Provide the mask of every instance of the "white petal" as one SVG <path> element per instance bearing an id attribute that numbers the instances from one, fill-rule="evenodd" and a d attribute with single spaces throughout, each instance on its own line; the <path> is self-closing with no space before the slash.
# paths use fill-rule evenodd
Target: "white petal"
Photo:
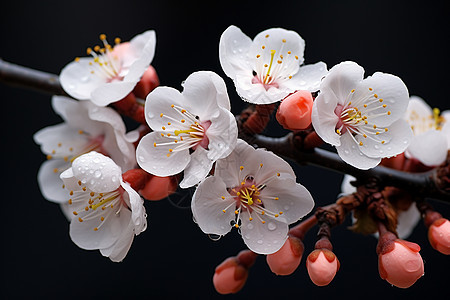
<path id="1" fill-rule="evenodd" d="M 355 137 L 358 143 L 362 142 L 364 146 L 358 146 L 360 151 L 366 155 L 373 158 L 380 157 L 391 157 L 399 154 L 404 152 L 411 142 L 413 138 L 413 134 L 411 129 L 407 122 L 401 119 L 389 126 L 389 130 L 386 132 L 382 130 L 378 136 L 374 136 L 380 140 L 374 140 L 370 138 L 365 138 L 359 135 Z M 381 143 L 384 139 L 385 143 Z"/>
<path id="2" fill-rule="evenodd" d="M 397 222 L 398 220 L 397 229 L 397 233 L 400 239 L 404 239 L 408 238 L 421 218 L 420 212 L 418 210 L 415 204 L 416 203 L 412 203 L 409 208 L 408 210 L 399 212 Z"/>
<path id="3" fill-rule="evenodd" d="M 73 161 L 72 168 L 74 176 L 94 192 L 101 193 L 117 190 L 120 185 L 120 179 L 122 175 L 120 167 L 116 165 L 112 159 L 94 151 L 93 151 L 79 157 Z"/>
<path id="4" fill-rule="evenodd" d="M 315 91 L 319 90 L 320 85 L 323 77 L 328 73 L 326 64 L 322 62 L 319 62 L 315 64 L 301 66 L 299 70 L 292 78 L 285 81 L 282 84 L 287 87 L 292 91 L 303 90 L 307 90 L 311 92 L 315 92 Z"/>
<path id="5" fill-rule="evenodd" d="M 237 27 L 232 25 L 230 26 L 222 33 L 219 44 L 219 57 L 222 68 L 227 76 L 233 79 L 237 73 L 242 72 L 252 74 L 252 68 L 249 62 L 247 55 L 249 49 L 253 41 L 247 36 Z"/>
<path id="6" fill-rule="evenodd" d="M 234 81 L 236 87 L 236 91 L 242 99 L 248 102 L 256 104 L 267 104 L 274 103 L 283 99 L 292 92 L 290 89 L 285 86 L 279 86 L 278 88 L 274 86 L 266 90 L 261 83 L 252 83 L 253 75 L 250 73 L 249 75 L 245 74 L 237 74 Z"/>
<path id="7" fill-rule="evenodd" d="M 92 58 L 80 58 L 80 61 L 74 61 L 70 63 L 63 68 L 59 77 L 62 86 L 65 92 L 66 92 L 72 97 L 81 100 L 87 100 L 91 98 L 91 93 L 98 87 L 106 84 L 106 80 L 99 76 L 95 74 L 91 74 L 91 68 L 89 64 L 90 62 L 93 63 L 94 59 Z"/>
<path id="8" fill-rule="evenodd" d="M 145 114 L 146 120 L 149 126 L 154 130 L 161 131 L 163 126 L 167 126 L 168 119 L 164 117 L 164 115 L 171 118 L 181 121 L 184 117 L 180 115 L 181 114 L 171 107 L 171 105 L 179 106 L 186 109 L 186 103 L 184 100 L 184 98 L 179 91 L 173 88 L 167 87 L 158 87 L 148 95 L 146 99 L 145 110 Z M 173 122 L 172 119 L 168 121 Z M 163 116 L 162 118 L 161 113 Z"/>
<path id="9" fill-rule="evenodd" d="M 401 118 L 402 118 L 407 108 L 409 101 L 409 96 L 408 91 L 404 83 L 399 77 L 389 74 L 378 72 L 368 77 L 359 84 L 355 89 L 353 99 L 357 99 L 360 97 L 364 97 L 368 93 L 373 93 L 377 95 L 379 99 L 383 99 L 382 103 L 386 105 L 386 107 L 379 105 L 379 108 L 368 113 L 368 116 L 380 115 L 379 117 L 371 118 L 370 121 L 380 127 L 389 125 Z"/>
<path id="10" fill-rule="evenodd" d="M 77 182 L 78 182 L 78 179 L 74 177 L 73 171 L 71 167 L 60 174 L 60 177 L 64 184 L 66 189 L 69 191 L 73 191 L 81 189 L 80 188 L 80 187 Z"/>
<path id="11" fill-rule="evenodd" d="M 132 91 L 136 84 L 137 80 L 135 81 L 123 81 L 111 82 L 98 87 L 92 92 L 91 97 L 92 102 L 99 106 L 105 106 L 122 99 L 126 96 Z"/>
<path id="12" fill-rule="evenodd" d="M 78 129 L 71 127 L 66 123 L 62 123 L 60 124 L 47 127 L 40 130 L 33 136 L 35 142 L 41 146 L 41 150 L 44 154 L 48 154 L 53 156 L 62 158 L 66 156 L 71 156 L 75 153 L 79 153 L 89 142 L 87 135 L 83 135 L 79 133 Z"/>
<path id="13" fill-rule="evenodd" d="M 70 227 L 70 236 L 73 242 L 82 249 L 90 250 L 107 248 L 114 244 L 119 238 L 130 221 L 131 213 L 122 207 L 123 211 L 116 215 L 116 210 L 108 209 L 102 212 L 102 210 L 98 209 L 94 211 L 90 210 L 89 212 L 81 211 L 78 216 L 73 218 Z M 105 219 L 102 223 L 101 219 L 102 215 Z M 78 219 L 79 216 L 83 221 L 81 223 Z M 98 227 L 97 231 L 93 230 Z"/>
<path id="14" fill-rule="evenodd" d="M 289 229 L 287 224 L 264 215 L 258 217 L 254 216 L 252 221 L 250 221 L 245 212 L 241 214 L 241 226 L 240 226 L 242 238 L 249 249 L 258 254 L 270 254 L 279 250 L 283 245 L 287 237 L 288 229 Z M 266 222 L 263 224 L 259 218 Z"/>
<path id="15" fill-rule="evenodd" d="M 161 137 L 160 133 L 156 132 L 152 132 L 143 137 L 138 145 L 137 150 L 136 148 L 137 161 L 141 168 L 154 175 L 163 177 L 177 174 L 184 170 L 190 160 L 189 149 L 179 151 L 169 152 L 169 149 L 173 148 L 173 145 L 159 145 L 155 148 L 153 144 L 166 143 L 171 141 L 169 138 Z M 166 155 L 170 153 L 170 156 Z"/>
<path id="16" fill-rule="evenodd" d="M 345 174 L 341 184 L 341 191 L 343 195 L 348 195 L 353 193 L 356 192 L 356 187 L 354 187 L 351 183 L 351 182 L 356 180 L 356 178 L 352 176 Z"/>
<path id="17" fill-rule="evenodd" d="M 430 166 L 438 166 L 446 160 L 447 156 L 447 140 L 441 131 L 434 130 L 430 130 L 424 133 L 414 136 L 410 145 L 407 150 L 413 157 L 417 159 L 425 165 Z"/>
<path id="18" fill-rule="evenodd" d="M 223 158 L 229 155 L 234 148 L 237 141 L 238 131 L 235 117 L 230 111 L 220 108 L 219 109 L 219 114 L 216 118 L 211 118 L 211 126 L 207 129 L 206 134 L 209 140 L 208 148 L 209 150 L 207 154 L 210 160 L 215 161 L 220 158 Z"/>
<path id="19" fill-rule="evenodd" d="M 279 215 L 278 219 L 288 224 L 291 224 L 298 221 L 310 212 L 314 206 L 314 201 L 310 193 L 305 187 L 291 179 L 285 179 L 283 180 L 279 180 L 274 184 L 270 185 L 268 184 L 266 188 L 261 191 L 260 198 L 261 198 L 265 208 Z M 273 199 L 277 196 L 277 200 Z"/>
<path id="20" fill-rule="evenodd" d="M 106 257 L 108 257 L 114 262 L 121 262 L 126 256 L 132 244 L 134 237 L 133 230 L 133 226 L 131 222 L 130 222 L 126 229 L 123 230 L 122 235 L 118 239 L 111 247 L 100 249 L 101 254 Z"/>
<path id="21" fill-rule="evenodd" d="M 147 226 L 147 222 L 146 218 L 147 214 L 144 206 L 144 202 L 140 195 L 127 183 L 121 180 L 121 187 L 127 192 L 123 194 L 124 200 L 127 204 L 131 210 L 132 214 L 131 213 L 132 225 L 133 225 L 132 229 L 135 235 L 137 235 L 146 230 Z"/>
<path id="22" fill-rule="evenodd" d="M 364 170 L 372 168 L 378 165 L 381 161 L 381 157 L 375 158 L 371 158 L 363 154 L 359 148 L 360 146 L 354 142 L 349 132 L 345 132 L 341 137 L 341 145 L 336 147 L 338 153 L 342 160 L 351 165 L 359 169 L 363 169 Z"/>
<path id="23" fill-rule="evenodd" d="M 207 155 L 207 151 L 201 147 L 197 147 L 197 149 L 191 154 L 191 158 L 189 163 L 184 170 L 184 177 L 180 184 L 180 188 L 187 188 L 193 186 L 197 184 L 207 176 L 211 169 L 214 162 L 210 160 Z"/>
<path id="24" fill-rule="evenodd" d="M 433 115 L 433 112 L 430 106 L 421 98 L 417 96 L 410 96 L 410 98 L 407 109 L 405 115 L 405 116 L 407 120 L 409 115 L 410 116 L 412 112 L 413 112 L 418 115 L 419 118 L 428 118 Z"/>
<path id="25" fill-rule="evenodd" d="M 337 146 L 341 145 L 339 134 L 336 133 L 336 127 L 340 118 L 335 114 L 335 110 L 339 103 L 339 100 L 333 92 L 329 88 L 324 88 L 314 102 L 313 105 L 311 117 L 313 126 L 317 134 L 326 142 L 332 145 Z"/>
<path id="26" fill-rule="evenodd" d="M 192 211 L 197 223 L 203 232 L 209 234 L 225 235 L 231 230 L 230 221 L 235 220 L 235 200 L 229 194 L 226 189 L 225 183 L 219 177 L 211 176 L 201 182 L 193 196 L 191 205 Z M 221 199 L 223 195 L 226 199 Z"/>
<path id="27" fill-rule="evenodd" d="M 346 61 L 332 67 L 321 83 L 320 90 L 326 89 L 330 89 L 334 93 L 340 104 L 344 104 L 345 99 L 346 100 L 352 89 L 355 89 L 358 84 L 363 80 L 364 70 L 362 67 L 355 63 L 350 61 Z"/>
<path id="28" fill-rule="evenodd" d="M 450 111 L 448 110 L 443 112 L 442 111 L 441 116 L 444 118 L 445 122 L 441 130 L 447 141 L 447 149 L 449 149 L 450 151 Z"/>
<path id="29" fill-rule="evenodd" d="M 148 65 L 153 60 L 156 44 L 156 34 L 154 30 L 149 30 L 136 36 L 129 42 L 129 48 L 126 52 L 129 54 L 122 58 L 123 67 L 128 68 L 141 56 L 147 56 L 149 60 Z"/>
<path id="30" fill-rule="evenodd" d="M 71 166 L 63 160 L 51 160 L 43 162 L 41 166 L 38 173 L 38 182 L 41 192 L 46 199 L 53 202 L 58 203 L 64 203 L 68 201 L 69 195 L 67 189 L 63 188 L 63 182 L 60 178 L 60 171 L 54 172 L 55 169 L 62 170 L 66 169 Z"/>

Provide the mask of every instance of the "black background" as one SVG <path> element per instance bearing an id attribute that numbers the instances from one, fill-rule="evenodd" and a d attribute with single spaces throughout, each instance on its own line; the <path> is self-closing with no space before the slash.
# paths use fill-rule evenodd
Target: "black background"
<path id="1" fill-rule="evenodd" d="M 0 101 L 2 109 L 2 177 L 1 222 L 2 276 L 0 288 L 2 298 L 74 298 L 101 299 L 105 298 L 194 299 L 226 298 L 233 299 L 258 299 L 294 297 L 298 299 L 334 297 L 392 299 L 402 296 L 412 298 L 427 296 L 443 297 L 448 291 L 449 258 L 432 249 L 427 240 L 425 227 L 420 223 L 409 240 L 422 245 L 421 254 L 425 262 L 425 276 L 407 290 L 397 288 L 380 279 L 377 268 L 376 238 L 354 234 L 347 230 L 348 222 L 333 231 L 332 242 L 342 267 L 328 287 L 317 288 L 308 278 L 304 258 L 314 248 L 314 231 L 307 235 L 305 255 L 299 269 L 289 277 L 278 277 L 271 273 L 263 257 L 259 257 L 243 290 L 236 295 L 223 297 L 215 292 L 211 279 L 217 264 L 245 248 L 242 240 L 235 230 L 216 242 L 211 241 L 193 222 L 190 210 L 176 209 L 167 200 L 146 203 L 148 215 L 148 230 L 136 238 L 124 262 L 113 263 L 96 251 L 81 250 L 72 243 L 68 234 L 68 224 L 58 206 L 45 200 L 40 194 L 36 180 L 38 168 L 45 158 L 32 140 L 32 135 L 41 128 L 62 122 L 52 110 L 50 103 L 51 96 L 0 84 Z M 322 60 L 330 67 L 344 60 L 353 60 L 364 67 L 367 75 L 380 71 L 395 74 L 403 79 L 412 95 L 420 95 L 433 106 L 449 109 L 448 11 L 444 6 L 445 2 L 421 1 L 231 1 L 34 1 L 14 0 L 0 3 L 0 57 L 7 61 L 56 74 L 76 56 L 84 56 L 86 47 L 98 44 L 98 34 L 105 33 L 112 39 L 117 35 L 125 41 L 148 29 L 155 29 L 157 34 L 156 54 L 153 62 L 162 84 L 181 89 L 180 83 L 192 72 L 200 70 L 214 70 L 226 80 L 234 114 L 244 106 L 234 91 L 231 80 L 224 75 L 218 60 L 218 44 L 221 33 L 231 24 L 237 25 L 250 37 L 269 27 L 281 27 L 297 31 L 306 41 L 305 63 L 313 63 Z M 341 175 L 320 169 L 302 167 L 296 169 L 299 179 L 311 192 L 318 206 L 333 202 L 339 190 Z M 446 218 L 450 217 L 449 205 L 431 202 Z M 174 201 L 190 194 L 173 195 Z"/>

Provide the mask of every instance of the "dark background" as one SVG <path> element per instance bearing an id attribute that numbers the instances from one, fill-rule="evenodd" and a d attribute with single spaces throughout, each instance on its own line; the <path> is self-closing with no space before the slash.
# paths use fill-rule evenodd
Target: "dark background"
<path id="1" fill-rule="evenodd" d="M 417 298 L 422 296 L 443 297 L 448 291 L 449 258 L 432 249 L 427 240 L 425 227 L 420 223 L 409 240 L 422 245 L 421 254 L 425 262 L 425 276 L 407 290 L 397 288 L 380 279 L 377 268 L 376 238 L 354 234 L 347 230 L 348 222 L 333 231 L 332 239 L 335 252 L 341 263 L 341 268 L 330 286 L 319 288 L 310 282 L 305 266 L 305 257 L 313 249 L 315 232 L 307 234 L 305 255 L 299 268 L 291 277 L 277 277 L 271 273 L 263 257 L 259 257 L 243 290 L 235 296 L 221 296 L 215 292 L 211 279 L 217 264 L 245 248 L 242 240 L 235 230 L 216 242 L 211 241 L 193 222 L 190 210 L 177 209 L 166 200 L 146 204 L 148 215 L 148 230 L 136 238 L 124 262 L 113 263 L 96 251 L 81 250 L 71 242 L 68 233 L 68 224 L 57 205 L 46 201 L 40 194 L 36 180 L 38 168 L 45 158 L 32 140 L 32 135 L 41 128 L 61 122 L 60 118 L 52 111 L 50 103 L 51 96 L 0 84 L 0 101 L 2 109 L 2 155 L 3 167 L 1 216 L 2 242 L 0 293 L 3 299 L 20 298 L 97 298 L 202 299 L 219 298 L 238 299 L 294 298 L 301 299 L 333 297 L 393 299 L 400 297 Z M 86 47 L 99 43 L 98 34 L 105 33 L 112 39 L 118 35 L 124 42 L 147 29 L 155 29 L 157 34 L 156 54 L 153 62 L 162 84 L 181 89 L 180 83 L 193 71 L 213 70 L 223 77 L 227 83 L 234 114 L 243 108 L 230 79 L 225 77 L 218 60 L 218 44 L 221 33 L 231 24 L 237 25 L 250 37 L 269 27 L 282 27 L 296 31 L 306 40 L 305 63 L 314 63 L 322 59 L 330 67 L 344 60 L 353 60 L 364 67 L 367 75 L 380 71 L 395 74 L 403 79 L 412 95 L 420 95 L 433 106 L 449 109 L 448 58 L 449 14 L 444 2 L 422 1 L 275 1 L 268 2 L 220 1 L 35 1 L 13 0 L 0 3 L 0 57 L 7 61 L 56 74 L 76 56 L 84 56 Z M 298 178 L 311 192 L 318 206 L 334 202 L 339 191 L 341 175 L 320 169 L 297 167 Z M 445 217 L 450 218 L 450 206 L 431 202 Z M 190 195 L 185 193 L 172 197 L 173 202 Z"/>

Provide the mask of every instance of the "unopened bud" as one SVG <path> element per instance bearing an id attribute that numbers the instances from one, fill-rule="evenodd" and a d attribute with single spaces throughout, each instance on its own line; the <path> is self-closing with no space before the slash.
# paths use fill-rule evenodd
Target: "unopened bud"
<path id="1" fill-rule="evenodd" d="M 154 201 L 163 199 L 172 194 L 176 191 L 178 183 L 177 177 L 175 176 L 162 177 L 156 176 L 152 176 L 146 183 L 144 187 L 138 191 L 146 200 L 152 200 Z"/>
<path id="2" fill-rule="evenodd" d="M 414 243 L 398 239 L 393 241 L 385 241 L 390 245 L 385 245 L 384 247 L 380 247 L 381 250 L 378 257 L 378 264 L 380 277 L 395 286 L 402 288 L 407 288 L 414 284 L 424 273 L 424 264 L 421 255 L 419 254 L 420 246 Z"/>
<path id="3" fill-rule="evenodd" d="M 306 129 L 311 123 L 311 115 L 313 104 L 312 94 L 308 91 L 297 91 L 284 99 L 281 103 L 276 114 L 276 118 L 279 123 L 286 129 L 293 130 L 299 130 Z"/>
<path id="4" fill-rule="evenodd" d="M 310 253 L 306 261 L 307 270 L 309 275 L 312 282 L 318 286 L 326 286 L 332 281 L 340 267 L 340 263 L 335 255 L 332 251 L 325 249 L 317 249 Z"/>
<path id="5" fill-rule="evenodd" d="M 441 218 L 433 222 L 433 224 L 429 227 L 428 232 L 428 236 L 430 243 L 434 249 L 446 255 L 450 255 L 450 221 L 444 218 Z"/>
<path id="6" fill-rule="evenodd" d="M 248 269 L 239 263 L 235 257 L 230 257 L 223 262 L 215 269 L 215 273 L 213 277 L 213 283 L 215 288 L 218 293 L 223 294 L 228 294 L 235 293 L 241 290 L 243 286 L 244 286 L 248 276 Z"/>
<path id="7" fill-rule="evenodd" d="M 278 275 L 290 275 L 296 270 L 299 265 L 301 261 L 302 255 L 304 251 L 304 246 L 301 240 L 297 238 L 293 237 L 289 237 L 281 248 L 276 253 L 270 254 L 266 256 L 266 260 L 272 272 Z"/>

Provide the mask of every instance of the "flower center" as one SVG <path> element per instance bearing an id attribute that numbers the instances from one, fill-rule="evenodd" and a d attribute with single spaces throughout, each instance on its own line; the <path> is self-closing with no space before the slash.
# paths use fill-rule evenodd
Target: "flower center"
<path id="1" fill-rule="evenodd" d="M 85 143 L 81 143 L 81 146 L 74 146 L 60 142 L 58 142 L 56 147 L 47 156 L 47 160 L 56 159 L 61 159 L 68 164 L 65 164 L 59 168 L 56 168 L 52 171 L 55 173 L 61 173 L 70 167 L 71 163 L 77 158 L 82 155 L 88 153 L 92 151 L 96 151 L 100 153 L 104 153 L 102 145 L 103 145 L 104 136 L 99 136 L 94 138 L 90 136 L 83 131 L 79 130 L 77 135 L 73 139 L 75 140 L 79 137 L 85 140 Z"/>
<path id="2" fill-rule="evenodd" d="M 174 146 L 168 149 L 167 157 L 170 157 L 173 152 L 185 150 L 191 148 L 194 150 L 199 146 L 208 149 L 209 141 L 206 132 L 211 124 L 211 121 L 201 121 L 199 117 L 193 114 L 187 110 L 179 106 L 171 104 L 171 108 L 177 112 L 179 116 L 178 118 L 162 113 L 160 114 L 160 118 L 167 120 L 167 126 L 165 125 L 161 127 L 162 131 L 160 131 L 161 137 L 167 138 L 168 142 L 158 143 L 154 143 L 154 147 L 172 145 Z"/>
<path id="3" fill-rule="evenodd" d="M 376 118 L 387 115 L 387 116 L 391 116 L 391 111 L 388 110 L 388 105 L 384 103 L 384 100 L 375 93 L 372 88 L 368 88 L 368 90 L 361 93 L 357 96 L 355 96 L 355 89 L 352 89 L 343 105 L 338 105 L 335 110 L 335 113 L 339 118 L 336 128 L 336 133 L 342 135 L 348 131 L 353 139 L 359 146 L 363 146 L 364 142 L 360 140 L 359 143 L 355 137 L 357 136 L 361 136 L 365 139 L 371 139 L 382 144 L 386 143 L 381 133 L 388 132 L 388 127 L 380 128 L 376 125 Z"/>
<path id="4" fill-rule="evenodd" d="M 111 216 L 118 215 L 123 206 L 126 205 L 122 198 L 123 191 L 121 188 L 107 193 L 97 193 L 90 191 L 84 186 L 82 181 L 78 181 L 78 184 L 81 188 L 81 190 L 69 192 L 70 198 L 68 201 L 69 207 L 74 206 L 76 209 L 72 212 L 74 216 L 78 216 L 78 221 L 81 222 L 98 219 L 98 226 L 93 228 L 94 231 L 98 231 L 104 223 L 107 218 Z"/>
<path id="5" fill-rule="evenodd" d="M 266 90 L 272 87 L 278 87 L 278 82 L 290 79 L 296 73 L 299 59 L 298 55 L 293 55 L 292 51 L 283 49 L 286 43 L 286 39 L 283 39 L 279 50 L 270 50 L 264 45 L 261 46 L 260 51 L 256 56 L 255 66 L 253 74 L 252 84 L 258 83 L 263 84 Z M 270 35 L 265 35 L 266 39 L 268 39 Z"/>
<path id="6" fill-rule="evenodd" d="M 428 116 L 420 116 L 414 109 L 408 116 L 408 122 L 411 126 L 414 133 L 416 135 L 426 132 L 432 129 L 441 130 L 446 121 L 444 117 L 440 114 L 440 110 L 437 108 L 433 108 L 433 114 Z"/>
<path id="7" fill-rule="evenodd" d="M 233 225 L 237 228 L 239 228 L 239 220 L 241 217 L 241 213 L 248 215 L 248 220 L 252 222 L 255 216 L 263 225 L 267 222 L 262 218 L 266 217 L 273 218 L 277 218 L 284 213 L 281 211 L 274 212 L 265 207 L 264 202 L 269 201 L 277 201 L 280 199 L 275 196 L 265 195 L 261 197 L 261 191 L 267 187 L 267 184 L 273 180 L 277 179 L 282 175 L 277 172 L 274 176 L 270 177 L 262 184 L 257 184 L 255 180 L 263 166 L 262 162 L 259 168 L 255 175 L 247 175 L 242 181 L 239 186 L 237 186 L 228 190 L 229 196 L 222 196 L 223 201 L 224 200 L 230 197 L 236 201 L 232 203 L 227 207 L 221 211 L 224 213 L 233 206 L 235 206 L 235 214 L 238 221 Z M 243 172 L 244 167 L 240 165 L 240 172 Z"/>
<path id="8" fill-rule="evenodd" d="M 94 58 L 89 64 L 91 67 L 91 74 L 94 74 L 103 78 L 108 82 L 121 80 L 124 78 L 121 74 L 121 63 L 117 54 L 114 54 L 114 47 L 107 42 L 105 34 L 101 34 L 99 37 L 103 44 L 103 49 L 101 46 L 97 45 L 92 48 L 88 47 L 86 53 Z M 115 38 L 115 43 L 116 45 L 120 44 L 120 38 Z M 79 62 L 79 57 L 74 60 Z"/>

